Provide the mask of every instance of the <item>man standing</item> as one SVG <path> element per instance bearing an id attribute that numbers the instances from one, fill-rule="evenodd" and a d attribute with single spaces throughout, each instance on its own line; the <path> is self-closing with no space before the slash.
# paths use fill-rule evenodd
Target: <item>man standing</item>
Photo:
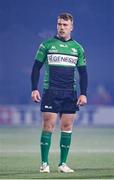
<path id="1" fill-rule="evenodd" d="M 41 158 L 42 164 L 41 162 L 40 172 L 50 172 L 49 166 L 48 157 L 51 141 L 52 132 L 53 132 L 58 112 L 60 115 L 61 128 L 60 151 L 60 160 L 58 168 L 59 172 L 74 172 L 74 170 L 68 167 L 66 163 L 70 145 L 71 143 L 71 139 L 73 123 L 75 118 L 76 111 L 79 111 L 79 106 L 87 103 L 86 91 L 87 89 L 87 76 L 86 63 L 84 53 L 82 46 L 71 38 L 71 33 L 73 29 L 73 18 L 71 14 L 67 13 L 63 13 L 58 16 L 57 23 L 57 35 L 54 37 L 43 42 L 40 46 L 36 54 L 31 76 L 32 86 L 32 92 L 31 97 L 34 102 L 41 102 L 41 108 L 43 120 L 43 124 L 41 138 Z M 43 64 L 45 64 L 44 91 L 43 89 L 42 99 L 39 92 L 37 89 L 37 86 L 39 78 L 40 70 Z M 77 93 L 76 88 L 77 90 L 76 77 L 76 69 L 78 69 L 80 80 L 80 95 L 77 99 Z"/>

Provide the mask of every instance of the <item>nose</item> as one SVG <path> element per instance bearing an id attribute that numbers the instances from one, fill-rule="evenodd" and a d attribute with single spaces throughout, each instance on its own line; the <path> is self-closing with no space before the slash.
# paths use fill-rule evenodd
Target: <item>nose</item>
<path id="1" fill-rule="evenodd" d="M 64 25 L 61 25 L 60 28 L 61 30 L 64 29 Z"/>
<path id="2" fill-rule="evenodd" d="M 63 29 L 64 27 L 63 23 L 62 25 L 61 23 L 60 28 Z"/>

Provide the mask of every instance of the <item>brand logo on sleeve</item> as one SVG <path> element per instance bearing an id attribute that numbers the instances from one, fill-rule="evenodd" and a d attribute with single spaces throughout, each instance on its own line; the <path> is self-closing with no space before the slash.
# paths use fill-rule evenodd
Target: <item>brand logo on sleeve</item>
<path id="1" fill-rule="evenodd" d="M 65 48 L 67 48 L 69 46 L 65 44 L 60 44 L 60 47 Z"/>
<path id="2" fill-rule="evenodd" d="M 71 48 L 71 52 L 73 55 L 77 55 L 78 54 L 77 49 L 73 48 Z"/>

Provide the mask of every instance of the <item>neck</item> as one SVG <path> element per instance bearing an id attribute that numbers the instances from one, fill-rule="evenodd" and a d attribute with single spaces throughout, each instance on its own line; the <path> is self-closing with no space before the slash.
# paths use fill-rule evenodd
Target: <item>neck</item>
<path id="1" fill-rule="evenodd" d="M 66 41 L 70 40 L 72 38 L 70 36 L 66 37 L 64 37 L 64 38 L 60 36 L 57 34 L 57 36 L 58 38 L 63 40 Z"/>

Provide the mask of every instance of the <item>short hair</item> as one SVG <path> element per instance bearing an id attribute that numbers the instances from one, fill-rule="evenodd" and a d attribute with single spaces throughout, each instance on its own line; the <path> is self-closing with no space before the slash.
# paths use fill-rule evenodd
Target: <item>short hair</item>
<path id="1" fill-rule="evenodd" d="M 69 21 L 73 22 L 73 16 L 69 13 L 61 13 L 58 17 L 58 19 L 63 19 L 67 21 L 67 20 L 71 20 Z"/>

